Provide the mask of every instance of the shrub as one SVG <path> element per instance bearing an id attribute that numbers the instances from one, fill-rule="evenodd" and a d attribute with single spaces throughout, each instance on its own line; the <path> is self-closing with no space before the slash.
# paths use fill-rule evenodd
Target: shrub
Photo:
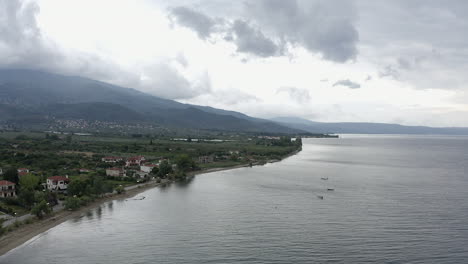
<path id="1" fill-rule="evenodd" d="M 67 210 L 73 210 L 77 209 L 81 206 L 81 202 L 80 198 L 76 197 L 72 196 L 74 197 L 67 197 L 65 200 L 65 201 L 64 205 Z"/>

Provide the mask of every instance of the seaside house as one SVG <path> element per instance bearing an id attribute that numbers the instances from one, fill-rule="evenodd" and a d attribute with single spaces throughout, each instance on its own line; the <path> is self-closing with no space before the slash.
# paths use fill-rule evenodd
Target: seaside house
<path id="1" fill-rule="evenodd" d="M 116 177 L 120 177 L 124 176 L 125 172 L 126 171 L 122 168 L 114 167 L 115 168 L 110 168 L 106 169 L 106 174 L 107 176 Z"/>
<path id="2" fill-rule="evenodd" d="M 16 197 L 16 194 L 15 183 L 9 181 L 3 180 L 1 180 L 0 183 L 0 198 L 12 197 Z"/>
<path id="3" fill-rule="evenodd" d="M 214 161 L 214 157 L 211 155 L 207 155 L 209 156 L 201 156 L 198 158 L 198 162 L 201 163 L 212 163 Z"/>
<path id="4" fill-rule="evenodd" d="M 20 177 L 25 175 L 29 173 L 30 172 L 29 169 L 25 168 L 19 168 L 18 170 L 17 168 L 18 176 Z"/>
<path id="5" fill-rule="evenodd" d="M 53 176 L 47 178 L 47 182 L 46 182 L 48 190 L 63 191 L 67 190 L 68 184 L 70 180 L 68 179 L 68 175 L 67 177 L 61 176 Z"/>
<path id="6" fill-rule="evenodd" d="M 127 167 L 134 166 L 141 166 L 141 164 L 145 161 L 145 157 L 143 156 L 136 156 L 134 157 L 129 157 L 126 161 L 126 165 Z"/>
<path id="7" fill-rule="evenodd" d="M 102 162 L 109 163 L 116 163 L 124 160 L 123 159 L 122 157 L 111 156 L 107 156 L 102 158 Z"/>
<path id="8" fill-rule="evenodd" d="M 157 164 L 150 163 L 146 163 L 142 165 L 141 164 L 140 170 L 146 173 L 151 173 L 151 172 L 155 167 L 159 167 L 158 166 Z"/>

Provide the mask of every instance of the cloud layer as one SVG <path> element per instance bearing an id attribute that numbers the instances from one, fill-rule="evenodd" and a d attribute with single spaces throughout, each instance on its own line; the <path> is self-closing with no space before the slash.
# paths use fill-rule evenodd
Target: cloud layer
<path id="1" fill-rule="evenodd" d="M 245 15 L 228 19 L 212 18 L 207 15 L 193 9 L 181 6 L 171 9 L 171 14 L 175 21 L 180 25 L 194 30 L 200 38 L 206 39 L 216 32 L 224 36 L 224 40 L 232 42 L 237 46 L 237 51 L 261 57 L 282 56 L 289 47 L 298 46 L 302 47 L 313 53 L 321 54 L 324 59 L 340 63 L 355 59 L 358 53 L 357 46 L 359 35 L 354 25 L 356 17 L 353 5 L 348 2 L 324 1 L 302 1 L 264 0 L 245 3 Z"/>

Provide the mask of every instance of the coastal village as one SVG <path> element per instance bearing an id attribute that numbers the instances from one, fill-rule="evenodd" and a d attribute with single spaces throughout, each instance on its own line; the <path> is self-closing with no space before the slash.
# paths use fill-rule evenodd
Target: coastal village
<path id="1" fill-rule="evenodd" d="M 117 195 L 139 186 L 165 184 L 178 181 L 187 181 L 198 171 L 214 169 L 256 165 L 280 159 L 300 149 L 301 143 L 292 138 L 259 135 L 255 137 L 220 139 L 195 139 L 185 138 L 160 140 L 144 137 L 134 137 L 112 138 L 92 136 L 88 134 L 59 134 L 39 133 L 27 135 L 17 134 L 13 137 L 7 138 L 0 137 L 0 224 L 0 234 L 14 230 L 22 225 L 42 219 L 61 211 L 75 210 L 105 197 Z"/>

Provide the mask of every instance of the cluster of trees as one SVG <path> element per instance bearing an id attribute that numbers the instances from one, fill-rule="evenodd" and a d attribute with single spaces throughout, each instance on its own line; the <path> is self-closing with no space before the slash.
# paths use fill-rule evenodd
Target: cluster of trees
<path id="1" fill-rule="evenodd" d="M 18 196 L 17 199 L 12 198 L 4 199 L 7 204 L 20 206 L 28 210 L 31 210 L 31 213 L 36 215 L 37 217 L 41 218 L 45 215 L 50 214 L 52 211 L 51 207 L 57 203 L 57 197 L 55 193 L 50 192 L 46 190 L 41 190 L 42 188 L 39 183 L 39 179 L 37 176 L 30 174 L 26 174 L 20 178 L 16 188 Z M 13 173 L 11 171 L 8 177 L 12 177 Z M 8 180 L 14 180 L 9 178 Z"/>
<path id="2" fill-rule="evenodd" d="M 89 177 L 83 178 L 77 178 L 70 182 L 67 187 L 68 195 L 73 196 L 73 195 L 80 196 L 88 196 L 99 195 L 113 191 L 113 186 L 105 181 L 104 177 L 91 173 Z"/>
<path id="3" fill-rule="evenodd" d="M 172 164 L 165 160 L 160 163 L 159 167 L 155 167 L 152 171 L 152 174 L 160 178 L 165 179 L 173 176 L 177 180 L 185 180 L 187 172 L 199 169 L 197 165 L 194 161 L 189 155 L 185 154 L 181 154 L 175 158 L 174 164 L 176 165 L 176 169 L 174 171 Z"/>
<path id="4" fill-rule="evenodd" d="M 113 186 L 105 181 L 104 177 L 92 173 L 86 178 L 77 178 L 70 182 L 67 187 L 68 197 L 65 199 L 64 208 L 73 210 L 85 205 L 93 201 L 97 197 L 105 193 L 109 193 L 113 191 Z"/>

